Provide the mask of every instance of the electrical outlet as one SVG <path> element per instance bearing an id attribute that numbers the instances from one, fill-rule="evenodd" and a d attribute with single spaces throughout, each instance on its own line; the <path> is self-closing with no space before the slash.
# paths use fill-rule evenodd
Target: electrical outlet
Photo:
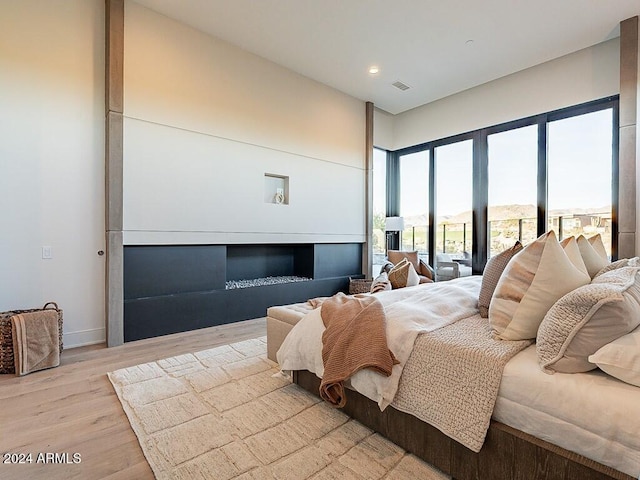
<path id="1" fill-rule="evenodd" d="M 43 246 L 42 249 L 42 259 L 53 259 L 52 248 L 51 246 Z"/>

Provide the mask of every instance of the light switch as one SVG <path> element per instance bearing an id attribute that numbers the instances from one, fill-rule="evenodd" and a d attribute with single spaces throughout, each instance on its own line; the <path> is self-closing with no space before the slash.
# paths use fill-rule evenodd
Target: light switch
<path id="1" fill-rule="evenodd" d="M 42 249 L 42 259 L 51 259 L 53 258 L 52 253 L 52 247 L 50 246 L 43 246 Z"/>

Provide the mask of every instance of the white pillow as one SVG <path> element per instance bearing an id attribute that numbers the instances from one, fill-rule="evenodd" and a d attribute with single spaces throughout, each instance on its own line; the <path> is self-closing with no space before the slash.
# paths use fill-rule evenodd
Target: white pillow
<path id="1" fill-rule="evenodd" d="M 584 262 L 591 278 L 594 278 L 600 270 L 610 263 L 606 257 L 606 253 L 604 258 L 596 250 L 588 239 L 581 234 L 577 239 L 577 243 Z"/>
<path id="2" fill-rule="evenodd" d="M 568 257 L 572 263 L 577 268 L 581 271 L 588 275 L 589 274 L 585 264 L 583 260 L 575 237 L 572 236 L 565 239 L 560 243 Z"/>
<path id="3" fill-rule="evenodd" d="M 496 287 L 489 309 L 489 321 L 495 337 L 506 340 L 522 340 L 536 338 L 538 328 L 549 308 L 560 298 L 567 293 L 590 282 L 590 276 L 576 268 L 565 253 L 554 232 L 550 231 L 537 239 L 513 257 L 507 265 Z"/>
<path id="4" fill-rule="evenodd" d="M 636 328 L 634 331 L 617 339 L 612 342 L 605 345 L 592 355 L 588 359 L 606 373 L 627 383 L 640 387 L 640 328 Z"/>

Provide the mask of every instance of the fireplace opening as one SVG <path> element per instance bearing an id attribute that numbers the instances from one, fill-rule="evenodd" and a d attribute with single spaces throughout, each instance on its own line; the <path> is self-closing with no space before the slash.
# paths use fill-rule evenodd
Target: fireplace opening
<path id="1" fill-rule="evenodd" d="M 227 245 L 226 278 L 225 286 L 227 290 L 232 289 L 312 280 L 314 276 L 313 267 L 313 245 L 307 245 L 291 244 L 289 245 L 277 244 L 273 245 Z"/>
<path id="2" fill-rule="evenodd" d="M 312 278 L 292 275 L 286 276 L 272 276 L 252 279 L 232 280 L 227 280 L 225 286 L 226 290 L 264 286 L 290 283 L 308 281 L 312 280 Z"/>

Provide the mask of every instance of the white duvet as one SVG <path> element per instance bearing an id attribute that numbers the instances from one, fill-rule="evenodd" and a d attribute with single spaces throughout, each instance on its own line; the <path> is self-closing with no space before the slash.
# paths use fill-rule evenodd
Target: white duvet
<path id="1" fill-rule="evenodd" d="M 478 313 L 477 306 L 478 295 L 482 276 L 471 276 L 440 283 L 430 283 L 396 290 L 380 292 L 375 295 L 385 308 L 387 341 L 390 349 L 399 361 L 393 368 L 391 376 L 387 377 L 368 369 L 356 373 L 350 380 L 351 387 L 376 402 L 382 411 L 392 402 L 397 390 L 402 371 L 412 351 L 416 337 L 421 333 L 432 331 Z M 287 336 L 277 353 L 277 359 L 283 371 L 302 370 L 309 370 L 321 378 L 324 370 L 322 359 L 322 335 L 324 327 L 320 313 L 321 308 L 316 308 L 300 320 Z"/>

